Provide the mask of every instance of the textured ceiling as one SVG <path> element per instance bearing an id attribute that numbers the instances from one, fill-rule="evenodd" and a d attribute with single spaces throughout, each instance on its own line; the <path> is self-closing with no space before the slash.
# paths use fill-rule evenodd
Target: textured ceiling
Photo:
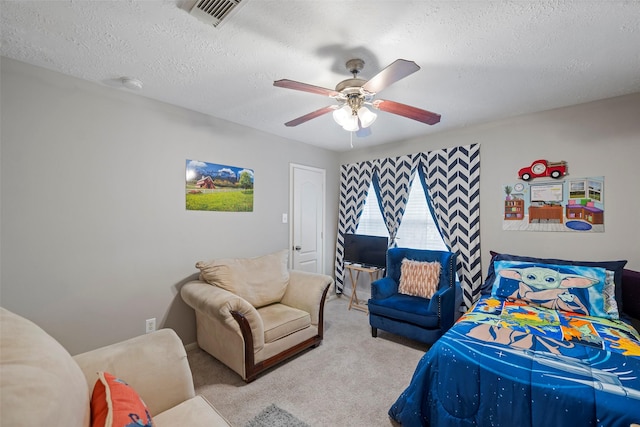
<path id="1" fill-rule="evenodd" d="M 188 13 L 195 0 L 135 1 L 48 1 L 0 1 L 1 55 L 122 90 L 118 83 L 122 75 L 140 79 L 144 84 L 138 95 L 180 106 L 283 137 L 335 150 L 350 150 L 349 133 L 341 129 L 328 114 L 290 129 L 283 123 L 336 102 L 320 95 L 274 87 L 272 81 L 285 78 L 333 89 L 338 82 L 350 76 L 343 65 L 349 58 L 364 58 L 366 65 L 360 77 L 368 79 L 398 58 L 414 60 L 422 69 L 385 89 L 377 96 L 439 113 L 443 121 L 432 126 L 380 111 L 368 138 L 352 138 L 355 148 L 398 141 L 520 114 L 546 110 L 640 91 L 640 1 L 509 1 L 243 0 L 242 6 L 218 28 L 203 23 Z"/>

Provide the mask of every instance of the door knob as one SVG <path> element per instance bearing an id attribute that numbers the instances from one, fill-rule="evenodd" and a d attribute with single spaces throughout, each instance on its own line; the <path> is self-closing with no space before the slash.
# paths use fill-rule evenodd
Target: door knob
<path id="1" fill-rule="evenodd" d="M 302 249 L 301 246 L 294 246 L 294 250 L 299 251 Z"/>

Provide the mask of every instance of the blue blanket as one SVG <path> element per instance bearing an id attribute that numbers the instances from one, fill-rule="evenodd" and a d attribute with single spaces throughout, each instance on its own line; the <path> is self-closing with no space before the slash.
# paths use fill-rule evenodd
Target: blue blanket
<path id="1" fill-rule="evenodd" d="M 549 426 L 629 426 L 633 423 L 640 423 L 640 339 L 637 332 L 623 322 L 575 314 L 508 301 L 500 298 L 485 296 L 442 337 L 429 350 L 418 364 L 410 384 L 388 412 L 391 418 L 405 426 L 516 426 L 520 427 Z"/>

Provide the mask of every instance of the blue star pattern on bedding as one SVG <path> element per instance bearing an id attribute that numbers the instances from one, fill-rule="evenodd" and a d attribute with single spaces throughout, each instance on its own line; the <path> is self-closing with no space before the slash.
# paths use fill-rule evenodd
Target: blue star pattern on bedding
<path id="1" fill-rule="evenodd" d="M 579 314 L 532 305 L 525 301 L 512 301 L 500 296 L 484 296 L 441 338 L 432 346 L 419 363 L 410 384 L 390 409 L 389 415 L 404 426 L 466 426 L 471 425 L 494 426 L 626 426 L 640 422 L 640 338 L 635 330 L 620 320 Z"/>

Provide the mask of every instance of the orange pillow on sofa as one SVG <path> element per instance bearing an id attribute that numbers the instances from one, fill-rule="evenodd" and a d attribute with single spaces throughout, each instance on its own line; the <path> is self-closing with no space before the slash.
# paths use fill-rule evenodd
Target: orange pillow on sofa
<path id="1" fill-rule="evenodd" d="M 125 382 L 106 372 L 98 372 L 99 378 L 94 387 L 91 399 L 91 427 L 123 427 L 131 425 L 153 427 L 154 425 L 146 405 L 132 387 Z"/>

